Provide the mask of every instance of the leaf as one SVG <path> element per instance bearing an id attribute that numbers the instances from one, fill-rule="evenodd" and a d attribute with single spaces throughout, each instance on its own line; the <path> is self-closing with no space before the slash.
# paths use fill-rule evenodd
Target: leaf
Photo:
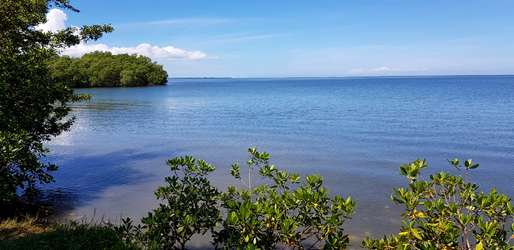
<path id="1" fill-rule="evenodd" d="M 459 166 L 460 162 L 458 158 L 453 158 L 455 159 L 449 160 L 448 161 L 451 165 L 457 169 L 459 169 Z"/>
<path id="2" fill-rule="evenodd" d="M 240 166 L 236 163 L 234 163 L 231 167 L 231 175 L 237 179 L 238 179 L 242 178 L 240 176 Z"/>
<path id="3" fill-rule="evenodd" d="M 479 164 L 474 164 L 470 166 L 469 169 L 474 169 L 479 167 Z"/>
<path id="4" fill-rule="evenodd" d="M 227 220 L 228 224 L 234 225 L 233 224 L 237 223 L 238 219 L 236 212 L 233 211 L 229 213 Z"/>
<path id="5" fill-rule="evenodd" d="M 479 242 L 476 246 L 475 250 L 483 250 L 484 248 L 482 242 Z"/>
<path id="6" fill-rule="evenodd" d="M 411 229 L 411 232 L 413 236 L 419 240 L 422 240 L 422 236 L 420 235 L 419 231 L 415 229 Z"/>
<path id="7" fill-rule="evenodd" d="M 398 234 L 401 236 L 406 236 L 410 233 L 409 232 L 403 231 Z"/>
<path id="8" fill-rule="evenodd" d="M 290 177 L 291 181 L 294 183 L 295 183 L 299 182 L 300 178 L 301 177 L 297 174 L 292 174 Z"/>
<path id="9" fill-rule="evenodd" d="M 414 211 L 412 215 L 413 218 L 425 218 L 427 217 L 425 213 L 423 211 L 419 211 L 415 210 Z"/>

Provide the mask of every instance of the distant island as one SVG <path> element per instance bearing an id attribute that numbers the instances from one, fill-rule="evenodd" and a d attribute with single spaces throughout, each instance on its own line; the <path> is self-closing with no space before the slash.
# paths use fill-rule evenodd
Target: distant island
<path id="1" fill-rule="evenodd" d="M 61 82 L 73 88 L 104 87 L 131 87 L 144 86 L 163 85 L 167 82 L 168 76 L 162 65 L 152 62 L 150 58 L 144 56 L 123 54 L 115 55 L 109 52 L 94 52 L 83 55 L 81 58 L 74 58 L 67 56 L 57 56 L 49 61 L 49 67 L 51 78 L 56 82 Z"/>

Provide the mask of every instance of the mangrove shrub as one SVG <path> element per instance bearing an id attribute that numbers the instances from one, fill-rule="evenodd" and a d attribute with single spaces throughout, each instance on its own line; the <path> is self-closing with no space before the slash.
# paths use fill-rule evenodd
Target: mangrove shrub
<path id="1" fill-rule="evenodd" d="M 344 232 L 343 224 L 354 211 L 355 203 L 350 197 L 346 198 L 339 196 L 331 197 L 323 184 L 323 178 L 318 175 L 310 175 L 301 179 L 300 175 L 281 170 L 269 163 L 269 153 L 259 152 L 254 148 L 249 149 L 250 158 L 247 162 L 248 178 L 244 182 L 247 188 L 238 188 L 232 185 L 221 197 L 222 207 L 226 215 L 223 219 L 221 229 L 215 233 L 215 242 L 218 248 L 231 249 L 275 249 L 281 246 L 286 246 L 293 249 L 318 249 L 322 246 L 326 249 L 345 249 L 349 242 L 349 238 Z M 252 171 L 256 171 L 266 180 L 261 184 L 253 186 L 252 179 Z M 243 181 L 241 174 L 241 167 L 237 164 L 233 164 L 231 174 L 237 179 Z"/>
<path id="2" fill-rule="evenodd" d="M 369 238 L 363 241 L 363 246 L 369 249 L 463 249 L 467 250 L 476 249 L 514 249 L 511 243 L 514 239 L 514 226 L 513 222 L 514 208 L 509 197 L 499 193 L 494 189 L 487 193 L 479 191 L 479 186 L 466 180 L 465 176 L 455 176 L 443 171 L 430 176 L 429 180 L 421 180 L 421 170 L 429 166 L 425 160 L 417 160 L 400 167 L 401 175 L 405 176 L 409 183 L 408 188 L 399 188 L 394 191 L 392 198 L 395 203 L 404 207 L 402 226 L 398 234 L 385 237 L 381 239 L 373 239 Z M 449 161 L 452 166 L 459 170 L 467 172 L 480 166 L 469 160 L 465 161 L 463 165 L 458 159 Z"/>
<path id="3" fill-rule="evenodd" d="M 150 245 L 159 249 L 185 249 L 187 242 L 196 234 L 204 234 L 209 231 L 211 231 L 218 221 L 220 216 L 220 212 L 217 206 L 217 198 L 220 193 L 215 187 L 213 187 L 207 177 L 210 172 L 214 171 L 215 167 L 202 160 L 197 160 L 190 156 L 171 159 L 167 163 L 173 174 L 165 178 L 166 186 L 159 187 L 155 194 L 158 199 L 164 202 L 142 219 L 142 222 L 146 229 L 144 237 Z"/>
<path id="4" fill-rule="evenodd" d="M 133 87 L 138 86 L 161 85 L 166 84 L 168 76 L 162 66 L 152 62 L 150 58 L 139 55 L 130 55 L 126 54 L 114 55 L 109 52 L 93 52 L 84 55 L 79 58 L 72 58 L 68 56 L 62 56 L 54 57 L 49 63 L 49 68 L 51 73 L 51 77 L 57 82 L 61 82 L 71 87 Z"/>
<path id="5" fill-rule="evenodd" d="M 344 249 L 350 241 L 344 231 L 343 224 L 353 212 L 356 203 L 349 197 L 330 196 L 328 191 L 323 185 L 323 178 L 318 175 L 312 175 L 302 179 L 299 175 L 280 170 L 269 162 L 269 154 L 251 148 L 248 163 L 249 176 L 244 187 L 230 186 L 226 192 L 221 193 L 207 180 L 207 175 L 214 170 L 213 166 L 201 160 L 197 160 L 189 156 L 175 158 L 167 161 L 173 174 L 166 178 L 166 185 L 159 188 L 156 192 L 157 198 L 163 202 L 143 219 L 141 225 L 137 226 L 129 219 L 124 219 L 118 230 L 127 241 L 139 243 L 142 248 L 159 249 L 184 249 L 194 235 L 204 235 L 209 231 L 216 249 L 275 249 L 280 246 L 298 249 Z M 252 185 L 253 169 L 267 180 L 257 185 Z M 231 173 L 237 179 L 242 181 L 239 165 L 233 164 Z"/>

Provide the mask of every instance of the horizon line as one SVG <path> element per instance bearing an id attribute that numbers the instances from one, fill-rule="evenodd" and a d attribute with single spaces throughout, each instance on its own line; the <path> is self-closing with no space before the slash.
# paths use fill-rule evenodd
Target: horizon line
<path id="1" fill-rule="evenodd" d="M 514 76 L 514 72 L 510 74 L 437 74 L 429 75 L 431 74 L 423 75 L 376 75 L 342 76 L 192 76 L 168 77 L 168 79 L 262 79 L 271 78 L 279 79 L 310 78 L 393 78 L 424 77 L 476 77 L 499 76 Z"/>

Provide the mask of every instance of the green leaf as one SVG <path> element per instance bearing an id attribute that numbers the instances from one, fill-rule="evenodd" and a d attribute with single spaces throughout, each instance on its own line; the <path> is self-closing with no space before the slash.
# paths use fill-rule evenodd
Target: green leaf
<path id="1" fill-rule="evenodd" d="M 236 163 L 234 163 L 231 167 L 231 175 L 237 179 L 240 179 L 241 178 L 240 173 L 240 166 Z"/>
<path id="2" fill-rule="evenodd" d="M 474 164 L 470 166 L 469 169 L 474 169 L 479 167 L 479 164 Z"/>
<path id="3" fill-rule="evenodd" d="M 483 250 L 484 248 L 483 243 L 481 242 L 479 242 L 476 246 L 475 250 Z"/>
<path id="4" fill-rule="evenodd" d="M 458 167 L 460 163 L 459 159 L 457 158 L 455 158 L 451 160 L 448 160 L 450 164 L 457 168 L 458 168 Z"/>
<path id="5" fill-rule="evenodd" d="M 422 240 L 422 237 L 420 233 L 417 229 L 411 229 L 411 231 L 410 231 L 415 238 L 419 240 Z"/>

